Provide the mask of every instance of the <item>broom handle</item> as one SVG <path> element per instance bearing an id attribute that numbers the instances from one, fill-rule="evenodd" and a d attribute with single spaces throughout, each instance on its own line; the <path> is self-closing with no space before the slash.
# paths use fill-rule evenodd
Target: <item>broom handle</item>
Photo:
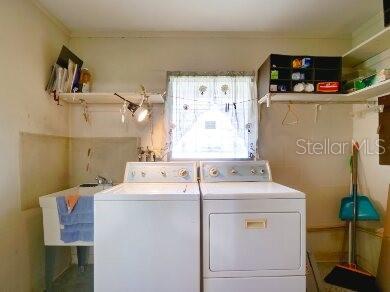
<path id="1" fill-rule="evenodd" d="M 358 152 L 358 148 L 354 143 L 353 148 L 352 169 L 352 184 L 353 206 L 353 212 L 352 233 L 352 247 L 351 262 L 356 265 L 356 241 L 357 209 L 357 184 Z"/>
<path id="2" fill-rule="evenodd" d="M 351 265 L 352 263 L 352 223 L 350 220 L 348 223 L 348 264 Z"/>

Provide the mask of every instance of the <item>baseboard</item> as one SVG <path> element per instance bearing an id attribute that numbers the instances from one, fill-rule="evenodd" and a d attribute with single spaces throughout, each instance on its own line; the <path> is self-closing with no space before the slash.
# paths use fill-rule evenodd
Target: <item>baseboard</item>
<path id="1" fill-rule="evenodd" d="M 336 224 L 338 225 L 324 226 L 312 226 L 307 228 L 308 236 L 308 240 L 309 244 L 311 238 L 315 246 L 311 245 L 311 250 L 317 262 L 344 262 L 348 259 L 347 248 L 347 230 L 345 224 Z M 380 248 L 383 235 L 382 230 L 375 229 L 362 226 L 357 226 L 357 262 L 360 267 L 374 275 L 376 274 L 380 252 Z"/>

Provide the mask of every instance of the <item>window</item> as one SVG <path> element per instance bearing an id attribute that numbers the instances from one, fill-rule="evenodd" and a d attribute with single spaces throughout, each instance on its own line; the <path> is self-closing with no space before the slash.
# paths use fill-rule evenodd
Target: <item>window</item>
<path id="1" fill-rule="evenodd" d="M 230 76 L 196 76 L 170 75 L 168 81 L 167 114 L 169 134 L 170 159 L 250 159 L 255 157 L 257 141 L 257 103 L 255 91 L 254 76 L 246 74 L 237 74 Z"/>

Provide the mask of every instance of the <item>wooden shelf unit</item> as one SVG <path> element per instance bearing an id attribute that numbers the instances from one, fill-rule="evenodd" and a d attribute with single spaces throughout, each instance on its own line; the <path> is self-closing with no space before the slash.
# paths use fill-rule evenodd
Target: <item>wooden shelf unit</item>
<path id="1" fill-rule="evenodd" d="M 313 56 L 284 55 L 276 54 L 271 54 L 264 62 L 258 70 L 258 92 L 260 97 L 272 91 L 270 89 L 270 85 L 284 86 L 286 91 L 274 91 L 271 93 L 278 93 L 282 94 L 295 93 L 293 90 L 294 85 L 301 82 L 309 83 L 313 84 L 315 90 L 318 82 L 329 82 L 334 81 L 339 82 L 341 92 L 341 74 L 342 62 L 341 57 Z M 311 58 L 311 64 L 306 68 L 293 68 L 292 64 L 294 59 L 298 59 L 307 58 Z M 304 79 L 296 80 L 292 79 L 292 74 L 296 72 L 302 73 L 304 75 Z M 271 79 L 271 73 L 274 69 L 278 71 L 278 79 Z M 313 94 L 313 92 L 308 93 L 306 92 L 302 92 L 299 94 Z"/>
<path id="2" fill-rule="evenodd" d="M 365 41 L 353 48 L 342 56 L 343 66 L 346 67 L 354 67 L 373 57 L 390 48 L 390 27 L 387 27 Z"/>

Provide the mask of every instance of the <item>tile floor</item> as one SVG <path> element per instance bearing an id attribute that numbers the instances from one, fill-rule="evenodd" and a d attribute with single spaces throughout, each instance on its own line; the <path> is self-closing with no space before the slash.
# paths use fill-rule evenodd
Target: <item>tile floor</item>
<path id="1" fill-rule="evenodd" d="M 53 292 L 93 292 L 93 265 L 88 265 L 83 273 L 79 271 L 77 265 L 72 265 L 69 269 L 64 272 L 59 278 L 57 278 L 53 284 Z"/>
<path id="2" fill-rule="evenodd" d="M 89 265 L 84 272 L 79 272 L 77 265 L 72 265 L 69 269 L 58 278 L 56 280 L 53 285 L 53 291 L 58 292 L 93 292 L 93 265 Z M 336 263 L 318 263 L 318 268 L 323 278 L 332 270 Z M 324 292 L 348 292 L 352 290 L 343 289 L 339 287 L 328 284 L 323 281 L 322 286 Z"/>
<path id="3" fill-rule="evenodd" d="M 322 263 L 317 263 L 318 269 L 322 277 L 322 279 L 329 274 L 336 264 L 337 263 L 333 263 L 321 262 Z M 336 286 L 329 284 L 324 281 L 322 281 L 321 285 L 324 292 L 348 292 L 353 290 L 346 289 Z"/>

